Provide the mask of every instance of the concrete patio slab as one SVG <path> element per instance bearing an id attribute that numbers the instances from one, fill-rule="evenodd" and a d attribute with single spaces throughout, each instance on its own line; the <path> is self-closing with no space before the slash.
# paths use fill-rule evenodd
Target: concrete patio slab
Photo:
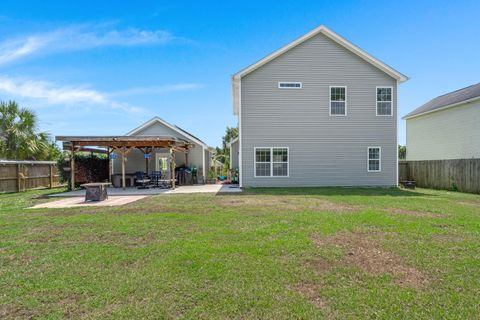
<path id="1" fill-rule="evenodd" d="M 32 209 L 41 208 L 67 208 L 78 207 L 101 206 L 118 206 L 126 204 L 142 199 L 146 197 L 146 195 L 138 195 L 136 196 L 109 196 L 108 200 L 100 201 L 93 201 L 85 202 L 83 197 L 73 196 L 75 197 L 66 197 L 60 200 L 39 204 L 32 207 Z"/>
<path id="2" fill-rule="evenodd" d="M 173 194 L 181 194 L 204 193 L 237 193 L 243 191 L 236 185 L 208 184 L 204 185 L 198 185 L 178 186 L 175 190 L 154 188 L 147 189 L 127 188 L 126 189 L 109 187 L 107 190 L 109 196 L 136 196 L 141 195 L 146 196 L 150 195 Z M 85 197 L 85 190 L 77 190 L 73 191 L 49 195 L 51 197 Z"/>

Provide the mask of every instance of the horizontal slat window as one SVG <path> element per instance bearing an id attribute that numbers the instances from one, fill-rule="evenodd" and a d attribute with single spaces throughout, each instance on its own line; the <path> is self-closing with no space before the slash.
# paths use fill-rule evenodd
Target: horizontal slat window
<path id="1" fill-rule="evenodd" d="M 300 82 L 278 82 L 278 88 L 283 89 L 301 89 L 302 87 L 302 83 Z"/>

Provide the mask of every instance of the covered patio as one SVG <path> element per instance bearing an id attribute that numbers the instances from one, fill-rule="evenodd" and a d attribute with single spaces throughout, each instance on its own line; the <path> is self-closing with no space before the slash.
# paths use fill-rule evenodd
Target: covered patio
<path id="1" fill-rule="evenodd" d="M 64 150 L 70 151 L 70 186 L 71 190 L 75 190 L 75 153 L 80 151 L 87 147 L 96 147 L 105 148 L 107 154 L 109 159 L 109 172 L 108 176 L 109 182 L 112 182 L 111 170 L 112 166 L 112 161 L 110 155 L 113 153 L 120 155 L 121 171 L 121 188 L 126 191 L 126 180 L 125 163 L 130 153 L 134 150 L 139 150 L 145 155 L 145 172 L 149 173 L 148 160 L 151 154 L 154 154 L 158 149 L 167 150 L 169 157 L 169 176 L 165 178 L 171 189 L 175 189 L 176 185 L 175 172 L 175 152 L 180 152 L 185 154 L 185 162 L 188 167 L 188 153 L 194 145 L 186 140 L 170 136 L 57 136 L 56 141 L 62 141 Z"/>

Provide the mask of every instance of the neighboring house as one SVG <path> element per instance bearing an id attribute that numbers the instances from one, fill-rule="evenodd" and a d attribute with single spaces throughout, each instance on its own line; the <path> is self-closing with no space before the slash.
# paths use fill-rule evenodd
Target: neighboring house
<path id="1" fill-rule="evenodd" d="M 409 78 L 373 57 L 324 26 L 320 26 L 298 39 L 232 76 L 233 102 L 234 114 L 238 116 L 239 133 L 238 146 L 238 156 L 232 151 L 232 165 L 238 160 L 240 187 L 259 186 L 397 186 L 397 85 Z"/>
<path id="2" fill-rule="evenodd" d="M 407 160 L 438 160 L 453 159 L 480 158 L 480 83 L 438 97 L 430 101 L 403 117 L 406 121 L 407 137 Z"/>
<path id="3" fill-rule="evenodd" d="M 188 163 L 188 167 L 196 167 L 198 171 L 198 176 L 205 178 L 209 168 L 211 159 L 208 145 L 198 138 L 177 126 L 173 125 L 158 117 L 155 117 L 126 134 L 128 136 L 169 136 L 185 140 L 191 142 L 194 146 L 187 154 L 180 152 L 175 152 L 175 163 L 176 167 L 182 166 Z M 134 173 L 137 171 L 145 171 L 146 166 L 146 162 L 148 162 L 149 171 L 156 170 L 161 170 L 168 171 L 170 167 L 169 162 L 169 154 L 167 149 L 156 149 L 149 159 L 145 159 L 144 154 L 139 150 L 133 150 L 128 156 L 126 163 L 126 173 Z M 114 174 L 121 174 L 121 164 L 120 160 L 114 160 L 112 168 Z M 119 155 L 116 159 L 120 159 Z"/>
<path id="4" fill-rule="evenodd" d="M 230 168 L 233 169 L 238 169 L 239 167 L 239 141 L 238 137 L 229 142 L 227 145 L 227 146 L 230 150 Z"/>

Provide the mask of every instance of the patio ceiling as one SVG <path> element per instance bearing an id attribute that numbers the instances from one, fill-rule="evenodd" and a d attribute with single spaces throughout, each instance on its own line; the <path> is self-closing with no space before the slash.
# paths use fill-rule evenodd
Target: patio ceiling
<path id="1" fill-rule="evenodd" d="M 64 149 L 71 150 L 72 146 L 79 147 L 86 146 L 109 147 L 116 149 L 123 147 L 129 148 L 133 147 L 138 148 L 147 148 L 151 147 L 160 148 L 171 148 L 177 151 L 188 152 L 194 145 L 188 141 L 171 136 L 56 136 L 56 141 L 64 141 Z"/>

